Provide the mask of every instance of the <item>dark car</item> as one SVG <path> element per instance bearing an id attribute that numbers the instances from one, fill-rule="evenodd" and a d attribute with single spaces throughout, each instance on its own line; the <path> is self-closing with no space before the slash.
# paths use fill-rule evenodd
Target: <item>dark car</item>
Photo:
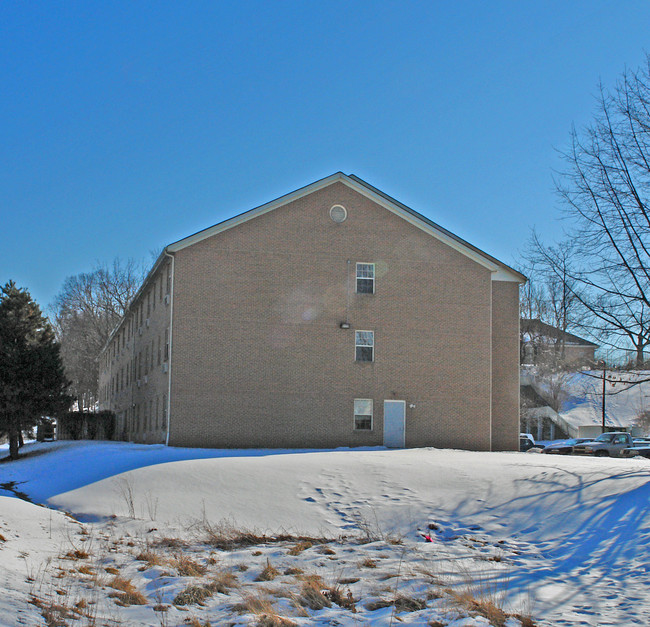
<path id="1" fill-rule="evenodd" d="M 592 440 L 589 438 L 573 438 L 552 443 L 546 446 L 543 450 L 544 453 L 549 454 L 557 454 L 570 455 L 574 445 Z"/>
<path id="2" fill-rule="evenodd" d="M 520 433 L 520 452 L 525 452 L 537 446 L 532 435 L 527 433 Z"/>

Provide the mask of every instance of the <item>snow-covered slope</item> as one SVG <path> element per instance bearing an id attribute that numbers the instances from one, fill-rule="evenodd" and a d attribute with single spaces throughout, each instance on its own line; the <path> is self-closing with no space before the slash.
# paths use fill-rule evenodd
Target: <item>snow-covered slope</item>
<path id="1" fill-rule="evenodd" d="M 335 537 L 373 528 L 380 537 L 404 536 L 403 546 L 380 548 L 386 564 L 397 570 L 404 559 L 435 564 L 436 577 L 452 585 L 471 578 L 473 585 L 493 587 L 512 610 L 528 607 L 540 625 L 604 625 L 645 624 L 645 606 L 650 598 L 650 516 L 647 505 L 650 494 L 650 462 L 646 460 L 589 459 L 514 453 L 478 453 L 448 450 L 227 451 L 178 449 L 117 443 L 77 443 L 32 444 L 36 456 L 0 465 L 0 484 L 10 482 L 37 501 L 77 514 L 98 537 L 155 532 L 151 535 L 189 532 L 203 521 L 230 521 L 231 526 L 252 529 L 263 535 L 279 532 Z M 0 596 L 0 613 L 17 619 L 16 608 L 33 613 L 19 597 L 29 591 L 18 580 L 21 551 L 50 558 L 71 533 L 62 515 L 8 497 L 0 501 L 0 531 L 7 540 L 0 544 L 0 585 L 10 592 Z M 354 548 L 339 548 L 331 562 L 316 554 L 303 557 L 313 567 L 349 569 L 361 559 Z M 256 559 L 251 551 L 237 553 L 237 563 L 281 558 L 267 546 Z M 215 625 L 226 618 L 226 600 L 204 610 Z M 399 616 L 402 623 L 427 624 L 433 615 L 415 612 Z M 366 623 L 389 624 L 389 614 L 364 613 Z M 369 569 L 365 583 L 353 584 L 353 594 L 375 576 L 379 585 L 382 577 Z M 150 624 L 132 609 L 128 624 Z M 318 624 L 318 612 L 308 619 L 291 618 L 297 624 Z M 433 543 L 423 542 L 424 533 L 432 533 Z M 412 583 L 421 577 L 413 567 Z M 347 613 L 335 614 L 345 624 Z M 21 520 L 34 520 L 24 528 Z"/>

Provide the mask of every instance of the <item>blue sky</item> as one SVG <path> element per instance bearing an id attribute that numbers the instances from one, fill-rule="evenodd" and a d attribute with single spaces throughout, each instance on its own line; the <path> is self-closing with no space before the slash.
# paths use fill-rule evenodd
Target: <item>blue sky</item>
<path id="1" fill-rule="evenodd" d="M 626 67 L 637 68 L 650 50 L 650 2 L 608 2 L 595 0 L 564 2 L 80 2 L 2 2 L 0 11 L 0 283 L 12 278 L 27 288 L 43 307 L 50 303 L 67 276 L 87 271 L 97 262 L 111 262 L 115 256 L 149 260 L 151 251 L 339 170 L 355 174 L 509 264 L 534 225 L 547 240 L 561 232 L 559 203 L 553 191 L 553 171 L 562 167 L 557 150 L 566 147 L 572 123 L 581 128 L 590 121 L 599 80 L 611 86 Z"/>

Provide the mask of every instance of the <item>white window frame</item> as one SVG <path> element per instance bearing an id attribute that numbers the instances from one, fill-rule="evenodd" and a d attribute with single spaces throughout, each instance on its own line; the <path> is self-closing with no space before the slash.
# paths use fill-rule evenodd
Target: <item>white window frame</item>
<path id="1" fill-rule="evenodd" d="M 355 361 L 363 363 L 370 363 L 374 362 L 375 352 L 375 342 L 374 331 L 370 330 L 355 330 Z M 372 351 L 371 360 L 358 359 L 357 354 L 357 348 L 366 348 L 370 347 Z M 357 338 L 359 333 L 370 333 L 372 336 L 372 345 L 364 344 L 359 344 Z"/>
<path id="2" fill-rule="evenodd" d="M 376 286 L 376 279 L 375 264 L 368 262 L 356 262 L 356 269 L 355 290 L 357 294 L 374 294 Z M 372 280 L 372 292 L 359 292 L 359 280 Z M 360 276 L 359 271 L 359 266 L 369 266 L 372 270 L 372 277 L 364 276 Z"/>
<path id="3" fill-rule="evenodd" d="M 363 432 L 368 431 L 372 431 L 374 428 L 374 404 L 373 399 L 364 399 L 360 398 L 358 399 L 354 399 L 353 422 L 353 430 Z M 364 417 L 370 415 L 370 429 L 361 428 L 357 427 L 357 416 Z M 370 403 L 370 414 L 362 413 L 357 413 L 357 402 Z"/>

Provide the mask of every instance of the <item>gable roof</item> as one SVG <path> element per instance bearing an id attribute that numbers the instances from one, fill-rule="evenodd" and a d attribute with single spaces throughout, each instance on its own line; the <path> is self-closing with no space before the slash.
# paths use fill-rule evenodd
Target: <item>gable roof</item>
<path id="1" fill-rule="evenodd" d="M 525 276 L 415 211 L 354 175 L 346 175 L 340 171 L 283 196 L 177 241 L 167 246 L 164 252 L 173 253 L 276 209 L 335 183 L 339 182 L 344 184 L 422 230 L 478 263 L 492 272 L 494 280 L 512 281 L 522 283 L 526 281 Z"/>
<path id="2" fill-rule="evenodd" d="M 525 333 L 538 334 L 545 337 L 566 342 L 571 344 L 598 348 L 599 345 L 580 337 L 543 322 L 539 319 L 521 319 L 520 324 L 520 329 L 521 333 Z"/>
<path id="3" fill-rule="evenodd" d="M 525 276 L 415 211 L 356 176 L 337 172 L 262 205 L 221 222 L 175 242 L 165 247 L 157 259 L 128 306 L 127 313 L 143 294 L 165 258 L 176 252 L 303 197 L 318 190 L 338 182 L 343 183 L 441 241 L 485 267 L 491 271 L 493 280 L 523 283 L 527 280 Z M 126 313 L 111 333 L 102 351 L 107 347 L 126 319 Z"/>

